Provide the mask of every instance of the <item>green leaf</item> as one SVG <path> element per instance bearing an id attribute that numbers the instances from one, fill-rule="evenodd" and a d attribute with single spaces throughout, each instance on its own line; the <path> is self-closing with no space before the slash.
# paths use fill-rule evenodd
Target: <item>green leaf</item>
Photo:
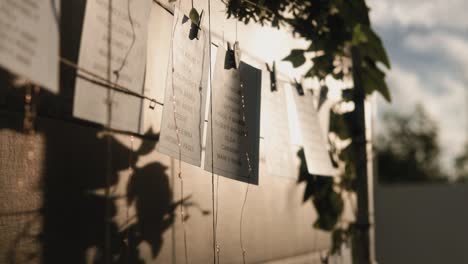
<path id="1" fill-rule="evenodd" d="M 199 24 L 200 17 L 198 11 L 194 8 L 192 8 L 189 13 L 189 16 L 192 22 L 193 23 L 195 24 Z"/>
<path id="2" fill-rule="evenodd" d="M 369 40 L 368 39 L 365 32 L 363 31 L 362 26 L 361 24 L 358 24 L 353 28 L 352 43 L 355 46 L 357 46 L 362 43 L 365 43 Z"/>
<path id="3" fill-rule="evenodd" d="M 381 40 L 373 30 L 367 25 L 358 24 L 354 27 L 353 34 L 353 38 L 352 43 L 360 49 L 362 55 L 370 59 L 375 62 L 382 62 L 386 67 L 390 69 L 391 67 L 388 57 L 384 48 Z"/>
<path id="4" fill-rule="evenodd" d="M 334 132 L 342 141 L 351 137 L 348 125 L 345 119 L 345 114 L 340 114 L 336 113 L 332 110 L 330 110 L 330 114 L 329 129 L 330 132 Z"/>
<path id="5" fill-rule="evenodd" d="M 333 61 L 333 56 L 329 54 L 324 54 L 326 55 L 317 56 L 312 58 L 313 65 L 310 70 L 306 73 L 306 77 L 318 77 L 320 81 L 325 79 L 327 75 L 332 74 L 333 70 L 334 70 Z"/>
<path id="6" fill-rule="evenodd" d="M 304 64 L 306 60 L 305 55 L 304 57 L 305 50 L 297 49 L 293 49 L 289 55 L 287 57 L 283 58 L 283 61 L 290 61 L 292 64 L 294 68 L 296 68 Z"/>
<path id="7" fill-rule="evenodd" d="M 391 98 L 388 87 L 384 79 L 386 75 L 375 65 L 366 64 L 368 65 L 363 65 L 362 70 L 362 83 L 364 87 L 366 94 L 371 94 L 375 90 L 379 92 L 386 100 L 387 102 L 391 102 Z"/>

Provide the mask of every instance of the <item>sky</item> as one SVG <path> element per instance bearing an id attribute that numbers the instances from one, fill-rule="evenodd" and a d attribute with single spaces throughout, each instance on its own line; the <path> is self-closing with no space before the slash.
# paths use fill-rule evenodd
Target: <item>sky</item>
<path id="1" fill-rule="evenodd" d="M 466 13 L 468 9 L 468 1 L 464 0 L 366 0 L 371 10 L 370 15 L 372 25 L 382 39 L 392 64 L 391 70 L 387 74 L 387 80 L 393 99 L 391 104 L 385 103 L 381 96 L 378 100 L 379 116 L 385 111 L 411 112 L 417 103 L 421 103 L 439 127 L 439 142 L 442 148 L 442 164 L 449 172 L 453 170 L 453 159 L 461 152 L 463 145 L 468 139 L 468 19 Z M 380 124 L 377 120 L 377 132 Z"/>

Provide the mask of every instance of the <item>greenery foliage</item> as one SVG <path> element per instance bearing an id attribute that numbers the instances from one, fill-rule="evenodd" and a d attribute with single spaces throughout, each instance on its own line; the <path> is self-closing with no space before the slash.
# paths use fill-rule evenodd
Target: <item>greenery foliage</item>
<path id="1" fill-rule="evenodd" d="M 377 91 L 388 101 L 392 100 L 385 81 L 385 74 L 381 67 L 390 68 L 390 63 L 382 42 L 371 27 L 368 14 L 369 10 L 364 0 L 226 0 L 228 17 L 234 17 L 245 23 L 252 21 L 278 28 L 283 27 L 309 42 L 310 46 L 306 49 L 294 49 L 283 60 L 291 62 L 295 68 L 305 65 L 309 61 L 310 68 L 306 71 L 304 78 L 316 78 L 322 86 L 321 90 L 327 90 L 325 79 L 329 77 L 339 80 L 359 79 L 361 88 L 367 96 Z M 350 112 L 346 113 L 338 111 L 339 107 L 331 108 L 330 122 L 330 134 L 335 136 L 329 140 L 331 150 L 331 156 L 334 164 L 342 170 L 341 179 L 337 181 L 332 178 L 308 174 L 302 152 L 298 153 L 302 160 L 300 182 L 306 182 L 306 190 L 304 196 L 304 201 L 312 201 L 319 215 L 314 227 L 332 232 L 333 248 L 329 251 L 333 253 L 339 249 L 342 242 L 351 240 L 354 224 L 345 227 L 338 225 L 343 209 L 343 192 L 356 192 L 356 185 L 355 156 L 353 150 L 356 144 L 362 144 L 361 140 L 352 140 L 352 135 L 356 136 L 356 128 L 352 128 L 357 116 Z M 364 99 L 355 92 L 354 86 L 342 91 L 342 100 L 336 104 Z M 339 143 L 347 140 L 352 142 L 344 147 L 338 147 Z M 359 61 L 353 61 L 357 58 L 355 53 L 359 53 Z M 359 67 L 352 67 L 359 63 Z"/>

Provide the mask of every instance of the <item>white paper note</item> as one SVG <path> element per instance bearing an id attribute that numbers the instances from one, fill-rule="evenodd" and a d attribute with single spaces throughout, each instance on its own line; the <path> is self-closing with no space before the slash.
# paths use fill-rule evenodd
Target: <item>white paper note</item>
<path id="1" fill-rule="evenodd" d="M 261 83 L 261 70 L 255 68 L 243 62 L 240 63 L 239 70 L 234 69 L 224 70 L 224 64 L 226 49 L 219 48 L 217 54 L 214 72 L 212 89 L 213 135 L 211 132 L 211 115 L 208 119 L 208 127 L 205 162 L 205 170 L 233 179 L 258 185 L 259 148 L 260 126 L 260 105 Z M 242 93 L 244 97 L 245 108 L 242 107 Z M 245 114 L 246 121 L 244 126 L 243 119 L 243 114 Z M 249 163 L 251 169 L 249 174 Z M 246 132 L 247 136 L 243 133 Z"/>
<path id="2" fill-rule="evenodd" d="M 160 140 L 158 146 L 158 151 L 178 159 L 180 155 L 182 161 L 189 163 L 196 166 L 201 166 L 202 141 L 203 131 L 205 121 L 206 93 L 209 65 L 209 59 L 208 55 L 209 41 L 205 33 L 200 31 L 198 39 L 189 40 L 189 35 L 191 24 L 187 17 L 176 8 L 174 16 L 173 35 L 173 42 L 169 63 L 163 112 L 162 116 Z M 176 123 L 179 133 L 176 132 Z M 180 139 L 180 149 L 178 145 Z"/>
<path id="3" fill-rule="evenodd" d="M 341 256 L 342 264 L 352 264 L 352 257 L 351 246 L 350 246 L 343 244 L 342 243 L 341 250 Z"/>
<path id="4" fill-rule="evenodd" d="M 59 34 L 60 0 L 0 0 L 0 66 L 33 82 L 55 93 L 59 91 L 58 81 L 59 63 Z"/>
<path id="5" fill-rule="evenodd" d="M 305 95 L 300 96 L 295 89 L 294 91 L 292 91 L 296 107 L 299 125 L 300 133 L 302 135 L 302 139 L 308 172 L 311 174 L 325 176 L 334 176 L 334 169 L 326 146 L 326 142 L 320 126 L 319 118 L 313 102 L 313 97 L 310 91 L 306 90 Z"/>
<path id="6" fill-rule="evenodd" d="M 264 158 L 268 175 L 289 178 L 297 178 L 297 174 L 293 162 L 292 158 L 294 154 L 291 147 L 287 106 L 284 87 L 279 85 L 277 91 L 271 91 L 270 85 L 264 85 L 262 93 L 262 121 L 261 134 L 262 134 L 265 142 L 263 150 L 265 151 Z"/>
<path id="7" fill-rule="evenodd" d="M 152 4 L 152 0 L 126 0 L 112 1 L 110 45 L 109 50 L 109 0 L 88 0 L 86 8 L 78 65 L 108 80 L 109 52 L 111 56 L 110 71 L 110 80 L 136 93 L 141 94 L 143 90 L 146 58 L 147 30 L 148 20 Z M 73 113 L 75 117 L 102 124 L 108 126 L 108 102 L 111 102 L 110 127 L 114 129 L 136 132 L 140 130 L 142 99 L 107 88 L 89 81 L 89 79 L 94 80 L 94 78 L 83 73 L 79 73 L 83 76 L 77 76 L 75 90 L 74 109 Z"/>

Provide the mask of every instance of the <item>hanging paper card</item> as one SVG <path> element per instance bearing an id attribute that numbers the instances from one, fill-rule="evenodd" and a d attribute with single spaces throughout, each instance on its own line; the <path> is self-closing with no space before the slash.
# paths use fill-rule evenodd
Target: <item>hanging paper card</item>
<path id="1" fill-rule="evenodd" d="M 212 89 L 212 109 L 213 117 L 208 117 L 208 128 L 205 161 L 205 170 L 233 179 L 246 182 L 253 184 L 258 184 L 258 178 L 260 123 L 260 110 L 261 70 L 255 68 L 241 61 L 238 71 L 234 68 L 226 70 L 224 66 L 226 49 L 219 48 L 217 54 L 214 70 Z M 214 128 L 211 134 L 211 125 Z M 245 116 L 246 122 L 242 121 Z"/>
<path id="2" fill-rule="evenodd" d="M 300 133 L 302 135 L 302 139 L 308 172 L 311 174 L 325 176 L 334 176 L 334 169 L 326 146 L 326 142 L 322 134 L 318 115 L 314 105 L 313 99 L 314 99 L 309 91 L 305 91 L 305 95 L 298 95 L 297 91 L 293 91 L 296 107 L 299 125 Z"/>
<path id="3" fill-rule="evenodd" d="M 109 18 L 109 0 L 88 0 L 86 8 L 79 58 L 79 66 L 119 85 L 137 94 L 142 94 L 146 57 L 147 27 L 150 10 L 152 4 L 152 0 L 128 0 L 112 1 L 112 11 Z M 95 78 L 79 71 L 76 82 L 73 113 L 75 117 L 102 124 L 107 125 L 114 129 L 136 132 L 139 132 L 140 124 L 142 99 L 95 83 Z M 110 115 L 110 125 L 108 119 Z"/>
<path id="4" fill-rule="evenodd" d="M 176 8 L 174 18 L 172 48 L 170 52 L 165 96 L 161 127 L 160 140 L 158 147 L 158 151 L 178 159 L 180 154 L 181 160 L 196 166 L 201 166 L 202 139 L 205 120 L 205 115 L 206 89 L 208 76 L 209 62 L 208 54 L 209 42 L 204 32 L 199 32 L 198 38 L 189 39 L 191 27 L 191 21 Z"/>
<path id="5" fill-rule="evenodd" d="M 33 1 L 21 0 L 2 0 L 0 3 L 0 66 L 33 82 L 55 93 L 59 91 L 58 85 L 59 57 L 59 20 L 60 0 L 37 0 Z"/>
<path id="6" fill-rule="evenodd" d="M 262 89 L 262 121 L 261 133 L 263 136 L 265 143 L 265 153 L 264 157 L 268 175 L 290 178 L 296 178 L 297 176 L 293 164 L 292 158 L 294 154 L 291 148 L 290 136 L 288 123 L 288 112 L 285 95 L 284 87 L 279 86 L 276 91 L 272 91 L 270 86 L 264 85 Z"/>
<path id="7" fill-rule="evenodd" d="M 347 245 L 343 244 L 342 243 L 341 250 L 341 256 L 342 264 L 352 264 L 352 256 L 351 247 Z"/>

